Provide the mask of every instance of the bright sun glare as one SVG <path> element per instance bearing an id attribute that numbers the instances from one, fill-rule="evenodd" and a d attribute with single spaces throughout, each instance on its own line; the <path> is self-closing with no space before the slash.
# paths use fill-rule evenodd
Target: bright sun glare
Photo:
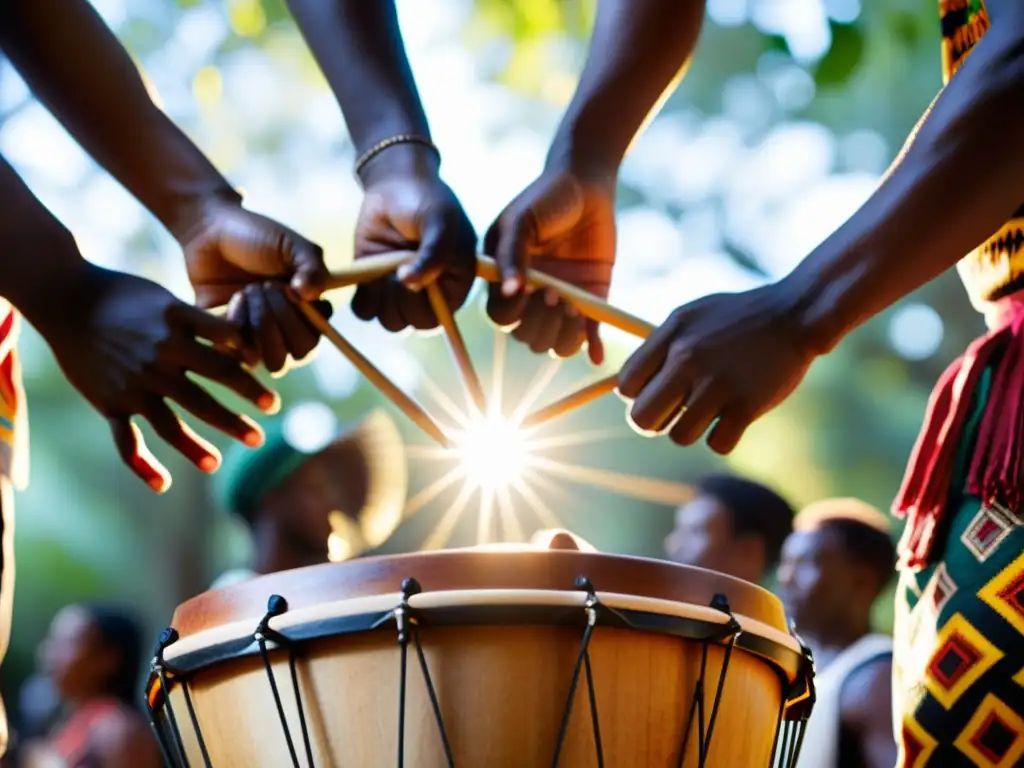
<path id="1" fill-rule="evenodd" d="M 524 431 L 517 423 L 498 414 L 476 417 L 469 422 L 455 439 L 458 457 L 466 477 L 481 488 L 492 490 L 508 487 L 519 481 L 528 462 L 529 448 Z"/>
<path id="2" fill-rule="evenodd" d="M 496 541 L 525 542 L 537 522 L 544 528 L 567 527 L 545 498 L 562 496 L 565 482 L 573 482 L 646 501 L 674 507 L 690 495 L 688 485 L 565 462 L 550 455 L 550 450 L 610 440 L 631 434 L 625 429 L 545 432 L 545 427 L 524 427 L 532 407 L 553 381 L 562 360 L 549 360 L 517 399 L 511 415 L 502 414 L 505 334 L 496 330 L 491 368 L 492 384 L 486 398 L 488 413 L 481 416 L 473 405 L 461 406 L 427 376 L 423 380 L 424 391 L 454 422 L 450 431 L 451 447 L 409 445 L 407 451 L 408 458 L 434 462 L 449 462 L 453 465 L 409 498 L 404 514 L 409 518 L 451 488 L 459 487 L 420 547 L 428 552 L 447 546 L 463 513 L 477 500 L 477 544 L 482 545 Z M 537 521 L 523 521 L 519 519 L 527 510 Z"/>

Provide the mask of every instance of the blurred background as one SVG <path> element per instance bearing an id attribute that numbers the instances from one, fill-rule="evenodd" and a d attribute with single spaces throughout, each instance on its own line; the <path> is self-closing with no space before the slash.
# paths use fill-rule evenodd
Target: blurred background
<path id="1" fill-rule="evenodd" d="M 941 82 L 936 4 L 918 0 L 709 0 L 705 32 L 686 80 L 636 143 L 621 172 L 618 255 L 611 301 L 653 322 L 661 322 L 676 305 L 708 293 L 746 289 L 785 274 L 868 196 Z M 170 493 L 158 498 L 121 467 L 104 423 L 65 382 L 42 341 L 26 327 L 22 347 L 31 421 L 31 485 L 17 501 L 17 587 L 13 639 L 2 677 L 7 698 L 33 668 L 36 645 L 58 607 L 77 600 L 113 597 L 135 605 L 154 633 L 168 623 L 174 607 L 248 555 L 247 533 L 211 503 L 209 480 L 158 448 L 176 479 Z M 324 246 L 332 266 L 347 263 L 360 192 L 351 172 L 354 155 L 341 115 L 280 0 L 93 0 L 133 53 L 161 105 L 245 192 L 249 207 L 281 220 Z M 444 162 L 442 170 L 481 233 L 506 202 L 538 173 L 561 110 L 570 98 L 586 52 L 595 0 L 398 0 L 406 42 Z M 941 369 L 982 329 L 955 276 L 949 273 L 861 329 L 813 369 L 795 397 L 753 427 L 727 465 L 777 488 L 798 506 L 828 495 L 855 495 L 886 509 L 898 486 L 931 386 Z M 606 551 L 658 556 L 673 515 L 665 489 L 632 482 L 630 493 L 595 486 L 595 470 L 684 483 L 725 464 L 703 446 L 684 449 L 634 435 L 623 420 L 623 405 L 611 395 L 551 425 L 547 433 L 565 437 L 545 455 L 576 469 L 546 474 L 532 501 L 516 495 L 511 502 L 524 537 L 554 517 Z M 6 63 L 0 77 L 0 149 L 77 238 L 88 259 L 156 279 L 191 299 L 179 251 L 159 225 L 74 145 Z M 394 336 L 354 318 L 339 294 L 334 324 L 385 371 L 443 417 L 437 392 L 459 393 L 443 338 Z M 315 362 L 275 382 L 287 405 L 322 400 L 344 421 L 374 404 L 379 397 L 338 352 L 324 344 Z M 557 364 L 509 345 L 503 375 L 506 403 L 514 407 L 536 381 L 550 381 L 536 402 L 550 401 L 594 373 L 582 359 Z M 399 551 L 420 547 L 459 491 L 455 484 L 421 507 L 384 548 Z M 495 342 L 477 294 L 458 316 L 485 378 Z M 399 417 L 410 447 L 411 498 L 438 478 L 439 464 L 421 456 L 427 439 Z M 606 329 L 611 373 L 636 342 Z M 475 501 L 447 545 L 476 544 Z M 889 600 L 881 600 L 879 618 L 884 629 L 891 622 Z M 494 530 L 514 539 L 515 525 Z"/>

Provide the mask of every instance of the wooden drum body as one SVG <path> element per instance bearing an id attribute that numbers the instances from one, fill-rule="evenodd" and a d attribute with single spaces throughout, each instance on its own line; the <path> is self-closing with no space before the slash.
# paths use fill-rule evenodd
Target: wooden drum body
<path id="1" fill-rule="evenodd" d="M 787 631 L 781 603 L 759 587 L 715 573 L 650 560 L 568 551 L 486 551 L 475 549 L 365 559 L 280 573 L 201 595 L 179 607 L 155 657 L 148 695 L 153 723 L 171 765 L 223 768 L 351 767 L 372 768 L 390 765 L 430 768 L 454 765 L 471 768 L 707 766 L 733 768 L 795 765 L 802 728 L 813 700 L 812 667 L 808 651 Z"/>

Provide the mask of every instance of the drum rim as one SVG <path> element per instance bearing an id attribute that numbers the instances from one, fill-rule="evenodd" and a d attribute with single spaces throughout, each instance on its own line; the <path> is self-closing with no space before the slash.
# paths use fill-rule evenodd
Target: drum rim
<path id="1" fill-rule="evenodd" d="M 705 569 L 641 557 L 561 550 L 536 550 L 525 546 L 519 551 L 468 548 L 370 557 L 339 563 L 324 564 L 264 575 L 250 580 L 200 594 L 181 604 L 174 613 L 171 625 L 181 639 L 210 628 L 239 621 L 257 621 L 265 612 L 268 595 L 282 595 L 292 611 L 352 598 L 389 594 L 398 591 L 404 578 L 416 578 L 425 591 L 504 589 L 570 591 L 577 576 L 586 576 L 599 592 L 616 593 L 696 605 L 709 605 L 715 595 L 725 594 L 734 613 L 741 614 L 784 633 L 789 632 L 781 600 L 758 585 Z"/>
<path id="2" fill-rule="evenodd" d="M 447 591 L 416 594 L 408 604 L 424 627 L 473 627 L 512 624 L 519 626 L 580 626 L 584 621 L 583 611 L 588 595 L 579 591 L 505 590 Z M 378 631 L 403 598 L 400 592 L 376 597 L 348 599 L 297 611 L 290 611 L 270 619 L 266 625 L 275 634 L 293 643 Z M 615 613 L 640 623 L 626 628 L 614 620 L 599 620 L 597 625 L 674 636 L 697 642 L 727 624 L 730 615 L 706 606 L 677 603 L 667 607 L 667 601 L 606 593 L 595 593 L 601 604 Z M 182 645 L 195 646 L 181 653 L 176 652 L 179 641 L 168 646 L 164 656 L 164 667 L 175 676 L 188 677 L 210 667 L 258 654 L 251 624 L 237 622 L 190 636 Z M 800 645 L 795 639 L 748 617 L 733 613 L 743 628 L 735 645 L 771 663 L 788 682 L 797 678 L 801 656 Z M 210 642 L 195 642 L 211 634 Z"/>

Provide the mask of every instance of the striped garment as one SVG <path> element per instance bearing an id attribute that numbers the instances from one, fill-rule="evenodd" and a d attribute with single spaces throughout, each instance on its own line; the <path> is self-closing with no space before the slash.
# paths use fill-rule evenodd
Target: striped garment
<path id="1" fill-rule="evenodd" d="M 27 484 L 28 474 L 27 413 L 21 378 L 21 372 L 16 349 L 20 318 L 8 302 L 0 297 L 0 663 L 6 653 L 10 638 L 14 580 L 13 543 L 13 502 L 10 487 L 21 489 Z M 8 737 L 7 723 L 2 700 L 0 700 L 0 757 L 6 752 Z"/>

